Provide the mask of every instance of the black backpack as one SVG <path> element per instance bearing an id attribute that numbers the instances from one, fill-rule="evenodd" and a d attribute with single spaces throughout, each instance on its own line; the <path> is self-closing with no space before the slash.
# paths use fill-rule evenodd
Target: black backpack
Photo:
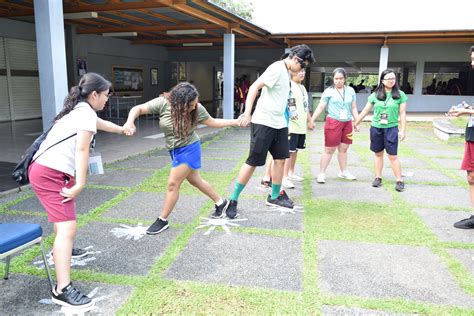
<path id="1" fill-rule="evenodd" d="M 32 145 L 30 145 L 22 156 L 20 161 L 12 171 L 12 177 L 15 182 L 17 182 L 18 186 L 25 185 L 29 183 L 28 173 L 28 169 L 31 164 L 45 152 L 52 147 L 76 135 L 77 133 L 73 134 L 62 140 L 52 145 L 47 148 L 37 157 L 33 161 L 33 158 L 42 143 L 46 138 L 48 134 L 54 125 L 53 124 L 34 141 Z"/>

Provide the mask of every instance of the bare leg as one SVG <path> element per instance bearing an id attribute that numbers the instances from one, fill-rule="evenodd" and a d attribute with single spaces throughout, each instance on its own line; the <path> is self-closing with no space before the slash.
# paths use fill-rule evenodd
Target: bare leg
<path id="1" fill-rule="evenodd" d="M 338 147 L 338 160 L 341 173 L 347 170 L 347 153 L 349 146 L 349 144 L 341 143 Z"/>
<path id="2" fill-rule="evenodd" d="M 244 163 L 241 168 L 237 177 L 237 182 L 241 184 L 246 185 L 251 177 L 256 168 L 255 166 L 251 166 L 246 163 Z"/>
<path id="3" fill-rule="evenodd" d="M 268 155 L 265 167 L 265 174 L 263 178 L 263 180 L 268 181 L 271 179 L 271 172 L 273 161 L 273 159 L 271 155 Z"/>
<path id="4" fill-rule="evenodd" d="M 320 173 L 325 173 L 328 166 L 335 151 L 337 147 L 325 147 L 324 150 L 323 154 L 321 155 L 320 166 Z"/>
<path id="5" fill-rule="evenodd" d="M 284 170 L 285 159 L 276 159 L 273 161 L 272 174 L 272 183 L 277 185 L 281 184 Z"/>
<path id="6" fill-rule="evenodd" d="M 162 211 L 160 215 L 161 218 L 166 219 L 169 215 L 173 209 L 179 197 L 179 190 L 182 183 L 190 173 L 192 169 L 186 164 L 182 164 L 177 167 L 171 169 L 168 180 L 168 188 L 163 207 Z"/>
<path id="7" fill-rule="evenodd" d="M 75 220 L 71 221 L 60 222 L 54 223 L 54 229 L 56 234 L 53 246 L 53 257 L 55 266 L 57 282 L 57 290 L 61 290 L 65 287 L 70 283 L 70 274 L 71 256 L 73 244 L 76 233 L 77 228 L 76 221 Z"/>
<path id="8" fill-rule="evenodd" d="M 384 152 L 383 151 L 375 153 L 375 175 L 376 177 L 381 178 L 382 171 L 384 162 L 383 161 L 383 156 Z"/>
<path id="9" fill-rule="evenodd" d="M 200 190 L 201 192 L 205 194 L 210 198 L 216 203 L 220 200 L 220 199 L 219 195 L 215 192 L 213 188 L 207 181 L 202 178 L 198 170 L 192 170 L 186 179 L 187 179 L 189 183 Z"/>
<path id="10" fill-rule="evenodd" d="M 401 169 L 401 165 L 397 155 L 388 155 L 389 160 L 391 165 L 391 167 L 396 178 L 396 181 L 402 181 L 402 178 L 401 173 L 402 173 Z"/>
<path id="11" fill-rule="evenodd" d="M 295 166 L 297 158 L 298 151 L 294 151 L 296 152 L 290 152 L 290 157 L 288 160 L 288 166 L 287 168 L 287 163 L 285 163 L 285 172 L 286 172 L 284 176 L 293 175 L 295 172 Z"/>
<path id="12" fill-rule="evenodd" d="M 474 172 L 472 171 L 467 171 L 467 180 L 469 184 L 470 194 L 471 200 L 471 204 L 474 209 Z"/>

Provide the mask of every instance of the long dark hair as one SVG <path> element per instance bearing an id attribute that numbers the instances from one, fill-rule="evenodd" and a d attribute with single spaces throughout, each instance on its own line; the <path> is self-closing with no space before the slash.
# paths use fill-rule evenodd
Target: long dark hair
<path id="1" fill-rule="evenodd" d="M 379 84 L 375 90 L 376 96 L 378 100 L 380 100 L 385 101 L 386 99 L 385 87 L 383 83 L 384 82 L 382 82 L 386 75 L 390 73 L 394 73 L 395 77 L 395 84 L 392 89 L 391 93 L 391 97 L 394 99 L 400 99 L 400 89 L 398 84 L 397 75 L 396 71 L 395 71 L 391 69 L 386 69 L 381 73 L 380 77 Z"/>
<path id="2" fill-rule="evenodd" d="M 195 86 L 187 82 L 182 82 L 177 85 L 167 94 L 165 96 L 171 104 L 171 115 L 173 123 L 173 128 L 175 137 L 180 138 L 186 137 L 191 129 L 198 123 L 198 113 L 197 108 L 189 113 L 188 109 L 191 102 L 195 100 L 200 95 L 195 87 Z"/>
<path id="3" fill-rule="evenodd" d="M 73 110 L 74 108 L 79 102 L 87 100 L 90 94 L 95 91 L 98 93 L 105 91 L 110 90 L 112 86 L 111 82 L 110 82 L 100 75 L 96 73 L 90 72 L 83 75 L 80 80 L 78 85 L 71 88 L 68 95 L 65 99 L 64 103 L 63 108 L 60 113 L 56 116 L 54 120 L 58 120 Z"/>

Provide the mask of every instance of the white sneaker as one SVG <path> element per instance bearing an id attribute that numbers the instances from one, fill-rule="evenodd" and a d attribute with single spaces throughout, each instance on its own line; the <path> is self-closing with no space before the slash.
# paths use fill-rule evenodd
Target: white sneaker
<path id="1" fill-rule="evenodd" d="M 290 180 L 287 179 L 289 178 L 283 178 L 282 182 L 282 186 L 288 189 L 292 189 L 296 187 L 295 186 Z"/>
<path id="2" fill-rule="evenodd" d="M 343 179 L 350 180 L 356 180 L 357 178 L 348 171 L 346 170 L 343 172 L 339 172 L 338 177 Z"/>
<path id="3" fill-rule="evenodd" d="M 317 182 L 320 183 L 325 183 L 325 174 L 323 173 L 319 173 L 321 174 L 318 174 L 317 178 Z"/>
<path id="4" fill-rule="evenodd" d="M 305 179 L 304 178 L 296 175 L 297 174 L 291 174 L 293 175 L 289 175 L 288 178 L 289 179 L 293 181 L 300 182 L 301 182 Z"/>

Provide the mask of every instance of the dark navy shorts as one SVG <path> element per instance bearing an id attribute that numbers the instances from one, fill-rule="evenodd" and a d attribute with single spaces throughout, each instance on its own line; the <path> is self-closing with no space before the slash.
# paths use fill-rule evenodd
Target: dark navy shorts
<path id="1" fill-rule="evenodd" d="M 398 126 L 387 128 L 379 128 L 371 126 L 370 131 L 370 139 L 371 141 L 370 146 L 370 150 L 376 153 L 386 150 L 387 154 L 392 155 L 397 155 L 398 147 Z"/>
<path id="2" fill-rule="evenodd" d="M 174 168 L 184 163 L 188 165 L 192 169 L 196 170 L 201 168 L 201 149 L 200 140 L 186 146 L 174 149 L 169 151 L 172 162 L 172 167 Z"/>
<path id="3" fill-rule="evenodd" d="M 295 134 L 291 133 L 289 137 L 289 151 L 291 152 L 295 152 L 306 148 L 305 141 L 306 138 L 306 134 Z"/>

